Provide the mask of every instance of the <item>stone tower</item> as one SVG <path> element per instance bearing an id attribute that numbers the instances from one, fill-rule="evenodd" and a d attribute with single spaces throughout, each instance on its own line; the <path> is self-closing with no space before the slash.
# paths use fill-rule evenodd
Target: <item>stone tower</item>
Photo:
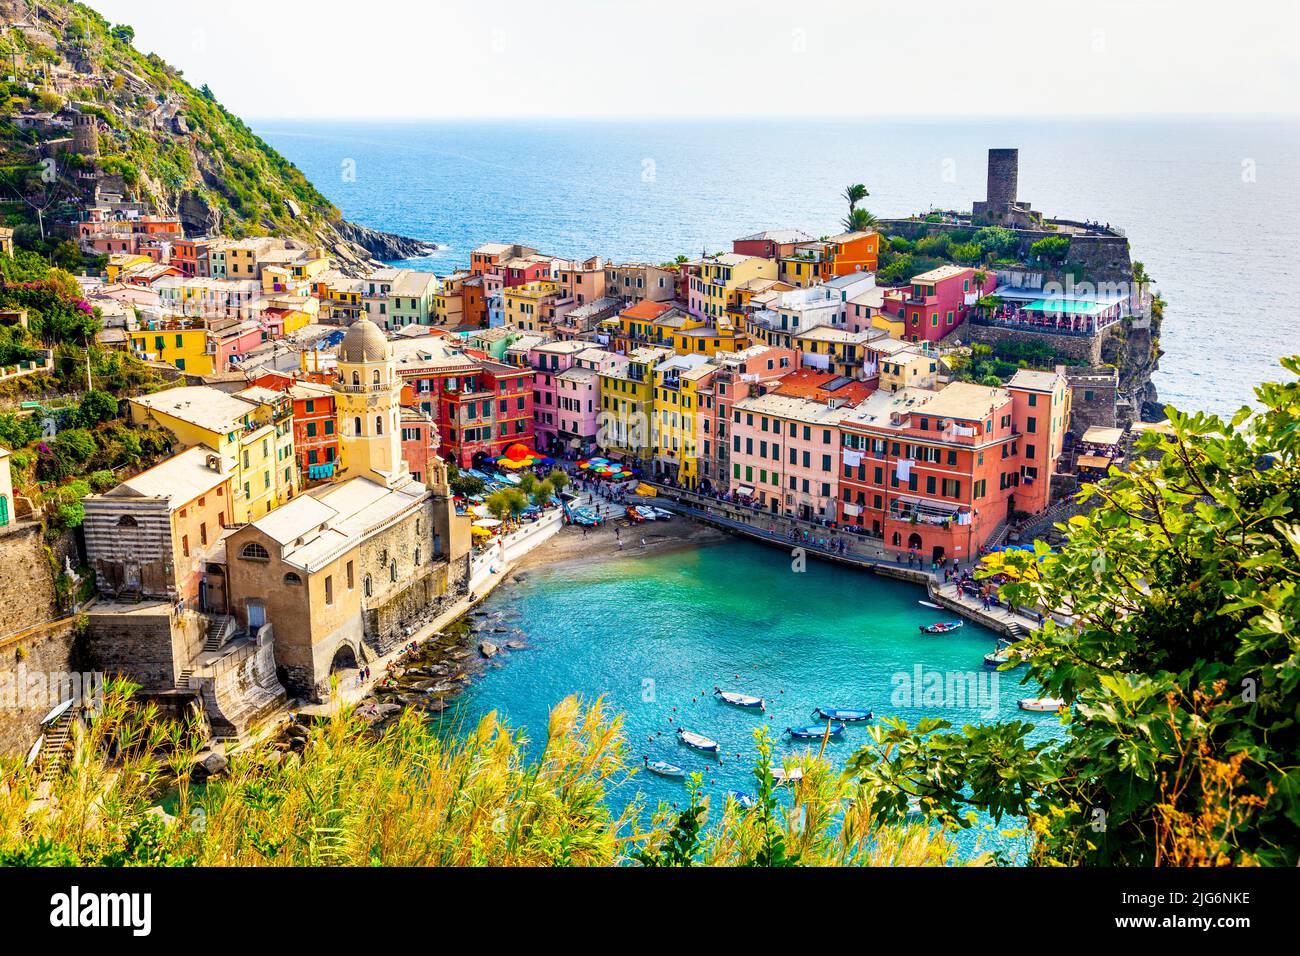
<path id="1" fill-rule="evenodd" d="M 73 119 L 73 149 L 75 153 L 85 156 L 94 157 L 99 156 L 97 119 L 95 115 L 87 113 L 76 113 Z"/>
<path id="2" fill-rule="evenodd" d="M 1033 210 L 1031 204 L 1018 200 L 1018 148 L 992 148 L 988 152 L 986 200 L 973 202 L 972 221 L 978 225 L 997 225 L 1009 228 L 1033 229 L 1041 226 L 1042 216 Z"/>
<path id="3" fill-rule="evenodd" d="M 986 200 L 991 205 L 1015 204 L 1017 200 L 1018 172 L 1018 148 L 992 148 L 988 152 Z"/>
<path id="4" fill-rule="evenodd" d="M 350 327 L 338 350 L 338 376 L 334 384 L 341 455 L 341 478 L 364 476 L 391 489 L 413 480 L 402 456 L 400 398 L 402 383 L 397 375 L 392 346 L 378 327 L 368 319 L 361 318 Z"/>

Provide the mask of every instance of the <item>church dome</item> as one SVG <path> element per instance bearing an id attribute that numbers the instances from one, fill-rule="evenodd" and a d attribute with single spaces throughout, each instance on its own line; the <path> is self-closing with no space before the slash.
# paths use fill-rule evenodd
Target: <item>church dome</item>
<path id="1" fill-rule="evenodd" d="M 352 324 L 345 335 L 339 348 L 338 357 L 340 362 L 351 364 L 373 363 L 387 361 L 391 353 L 391 348 L 387 339 L 377 325 L 368 319 L 362 318 Z"/>

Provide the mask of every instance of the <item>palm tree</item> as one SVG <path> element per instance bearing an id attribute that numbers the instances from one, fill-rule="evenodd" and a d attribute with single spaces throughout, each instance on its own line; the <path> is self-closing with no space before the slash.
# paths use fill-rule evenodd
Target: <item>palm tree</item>
<path id="1" fill-rule="evenodd" d="M 858 203 L 870 195 L 865 185 L 860 183 L 846 186 L 842 194 L 843 198 L 847 201 L 849 208 L 850 217 L 856 209 Z"/>
<path id="2" fill-rule="evenodd" d="M 864 232 L 871 231 L 877 224 L 877 218 L 866 209 L 855 209 L 850 211 L 850 215 L 841 221 L 846 231 L 853 232 Z"/>

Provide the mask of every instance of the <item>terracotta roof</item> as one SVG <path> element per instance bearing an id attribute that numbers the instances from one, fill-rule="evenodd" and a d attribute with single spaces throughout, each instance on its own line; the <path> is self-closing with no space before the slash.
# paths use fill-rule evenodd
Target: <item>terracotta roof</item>
<path id="1" fill-rule="evenodd" d="M 645 299 L 622 311 L 621 315 L 634 319 L 649 320 L 654 320 L 674 307 L 670 304 Z"/>

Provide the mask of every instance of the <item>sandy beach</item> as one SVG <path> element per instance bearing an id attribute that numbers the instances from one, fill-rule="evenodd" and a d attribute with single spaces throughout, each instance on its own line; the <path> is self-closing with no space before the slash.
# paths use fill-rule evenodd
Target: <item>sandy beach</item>
<path id="1" fill-rule="evenodd" d="M 628 560 L 678 549 L 719 544 L 729 538 L 726 533 L 681 516 L 670 519 L 633 525 L 625 517 L 609 521 L 601 527 L 584 529 L 577 525 L 566 526 L 546 542 L 524 556 L 511 571 L 516 572 L 575 562 L 588 563 L 611 560 Z"/>

